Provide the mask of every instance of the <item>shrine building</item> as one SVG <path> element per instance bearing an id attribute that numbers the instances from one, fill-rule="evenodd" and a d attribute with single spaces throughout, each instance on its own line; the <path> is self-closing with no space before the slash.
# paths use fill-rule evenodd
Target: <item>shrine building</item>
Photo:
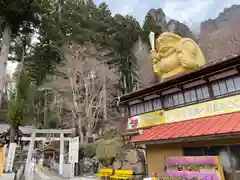
<path id="1" fill-rule="evenodd" d="M 146 153 L 146 159 L 148 167 L 148 174 L 157 173 L 159 176 L 164 174 L 165 159 L 170 156 L 218 156 L 220 152 L 225 151 L 231 159 L 235 159 L 237 163 L 233 164 L 233 160 L 231 163 L 230 171 L 226 172 L 225 176 L 234 176 L 240 180 L 240 54 L 235 54 L 226 58 L 206 64 L 198 69 L 160 82 L 149 87 L 124 95 L 120 99 L 120 103 L 125 109 L 128 115 L 125 122 L 126 126 L 124 136 L 128 137 L 128 141 L 145 147 Z"/>

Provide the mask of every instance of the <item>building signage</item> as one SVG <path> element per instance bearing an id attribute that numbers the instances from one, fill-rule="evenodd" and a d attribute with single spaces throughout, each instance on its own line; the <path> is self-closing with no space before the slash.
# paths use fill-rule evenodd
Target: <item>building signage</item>
<path id="1" fill-rule="evenodd" d="M 79 146 L 79 137 L 76 137 L 72 138 L 69 142 L 69 162 L 74 163 L 78 162 L 78 158 Z"/>
<path id="2" fill-rule="evenodd" d="M 129 118 L 128 121 L 128 129 L 135 129 L 140 128 L 157 125 L 161 124 L 181 121 L 195 119 L 200 118 L 217 115 L 229 113 L 236 112 L 240 111 L 240 95 L 237 95 L 229 97 L 215 100 L 193 105 L 175 109 L 167 111 L 160 110 L 143 114 Z"/>
<path id="3" fill-rule="evenodd" d="M 205 117 L 235 112 L 240 111 L 240 95 L 235 95 L 237 96 L 233 96 L 216 100 L 210 101 L 203 103 L 193 105 L 180 108 L 172 110 L 166 111 L 164 114 L 166 123 L 175 122 L 186 120 L 188 120 Z"/>
<path id="4" fill-rule="evenodd" d="M 160 110 L 158 111 L 156 111 L 147 113 L 132 117 L 128 119 L 128 129 L 134 129 L 146 127 L 151 126 L 162 124 L 166 123 L 165 122 L 164 117 L 164 111 Z"/>

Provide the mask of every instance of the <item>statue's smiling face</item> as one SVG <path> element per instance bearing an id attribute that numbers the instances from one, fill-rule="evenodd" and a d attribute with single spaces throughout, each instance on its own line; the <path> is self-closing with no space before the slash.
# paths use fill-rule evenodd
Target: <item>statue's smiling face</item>
<path id="1" fill-rule="evenodd" d="M 183 38 L 175 34 L 174 34 L 167 32 L 163 33 L 157 38 L 156 43 L 156 51 L 152 52 L 151 57 L 153 61 L 153 68 L 155 73 L 159 78 L 160 79 L 167 79 L 179 74 L 181 74 L 189 70 L 192 70 L 197 68 L 205 64 L 205 59 L 200 49 L 196 43 L 192 40 L 188 38 Z"/>
<path id="2" fill-rule="evenodd" d="M 172 46 L 165 46 L 160 48 L 158 53 L 157 55 L 157 59 L 154 59 L 153 62 L 153 68 L 155 73 L 158 73 L 156 72 L 160 71 L 164 73 L 167 73 L 173 70 L 178 67 L 179 67 L 180 63 L 180 60 L 178 55 L 177 48 Z"/>

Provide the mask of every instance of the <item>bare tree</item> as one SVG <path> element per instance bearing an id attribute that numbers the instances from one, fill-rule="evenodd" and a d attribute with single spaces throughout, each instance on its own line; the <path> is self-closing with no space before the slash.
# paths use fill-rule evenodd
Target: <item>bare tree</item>
<path id="1" fill-rule="evenodd" d="M 59 94 L 62 99 L 65 108 L 71 111 L 72 121 L 72 126 L 76 127 L 77 131 L 76 132 L 80 137 L 81 144 L 87 142 L 88 137 L 92 137 L 92 135 L 98 131 L 109 119 L 108 115 L 110 102 L 112 101 L 116 93 L 116 89 L 115 86 L 118 81 L 118 76 L 113 69 L 109 69 L 109 68 L 105 63 L 107 59 L 105 55 L 108 52 L 104 51 L 97 51 L 93 44 L 88 44 L 80 45 L 75 44 L 70 46 L 66 46 L 63 48 L 64 52 L 64 57 L 65 61 L 64 65 L 58 66 L 59 73 L 59 77 L 53 82 L 51 82 L 52 89 Z"/>

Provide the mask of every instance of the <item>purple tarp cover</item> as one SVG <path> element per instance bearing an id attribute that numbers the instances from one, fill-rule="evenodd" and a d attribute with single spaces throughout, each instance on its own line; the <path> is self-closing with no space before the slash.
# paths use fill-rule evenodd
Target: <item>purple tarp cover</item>
<path id="1" fill-rule="evenodd" d="M 167 164 L 170 165 L 183 164 L 181 165 L 194 164 L 198 164 L 213 165 L 217 165 L 217 159 L 215 157 L 211 156 L 203 156 L 195 157 L 197 156 L 193 157 L 186 157 L 182 156 L 184 157 L 169 157 L 167 161 Z"/>
<path id="2" fill-rule="evenodd" d="M 168 169 L 165 173 L 165 176 L 176 177 L 193 178 L 203 178 L 205 180 L 220 180 L 220 178 L 217 173 L 218 172 L 210 171 L 199 172 L 189 171 L 180 171 Z"/>
<path id="3" fill-rule="evenodd" d="M 200 169 L 200 171 L 189 171 L 185 170 L 179 171 L 179 170 L 174 168 L 173 170 L 172 168 L 166 170 L 165 175 L 168 176 L 175 178 L 178 177 L 189 178 L 187 179 L 194 178 L 203 178 L 203 180 L 220 180 L 220 177 L 217 170 L 211 169 Z M 217 158 L 214 156 L 182 156 L 178 157 L 169 157 L 167 161 L 168 166 L 174 165 L 212 165 L 217 168 L 218 162 Z"/>

